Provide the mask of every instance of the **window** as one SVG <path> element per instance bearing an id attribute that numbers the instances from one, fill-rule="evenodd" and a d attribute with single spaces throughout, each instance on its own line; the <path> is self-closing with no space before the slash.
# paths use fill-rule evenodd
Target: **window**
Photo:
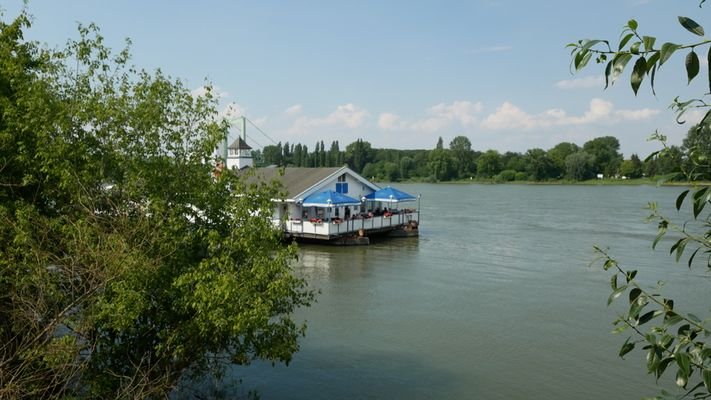
<path id="1" fill-rule="evenodd" d="M 348 193 L 348 184 L 346 181 L 346 174 L 342 174 L 342 175 L 338 177 L 336 185 L 336 192 L 345 194 Z"/>
<path id="2" fill-rule="evenodd" d="M 336 192 L 346 194 L 348 193 L 348 183 L 344 182 L 337 182 L 336 185 Z"/>

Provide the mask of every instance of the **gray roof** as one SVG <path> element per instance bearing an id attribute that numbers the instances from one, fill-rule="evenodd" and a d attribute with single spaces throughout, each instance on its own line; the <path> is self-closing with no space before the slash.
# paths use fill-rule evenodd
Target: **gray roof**
<path id="1" fill-rule="evenodd" d="M 317 168 L 294 168 L 290 167 L 284 168 L 270 168 L 257 168 L 249 169 L 256 177 L 266 181 L 270 181 L 275 179 L 280 180 L 287 192 L 288 199 L 303 192 L 340 170 L 343 167 Z M 283 170 L 283 177 L 279 174 Z"/>
<path id="2" fill-rule="evenodd" d="M 228 149 L 249 150 L 253 149 L 240 137 L 238 137 L 232 144 L 228 146 Z"/>

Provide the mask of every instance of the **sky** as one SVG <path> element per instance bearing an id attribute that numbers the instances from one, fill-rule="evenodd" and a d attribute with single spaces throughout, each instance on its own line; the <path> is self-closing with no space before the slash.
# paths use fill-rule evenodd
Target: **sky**
<path id="1" fill-rule="evenodd" d="M 670 144 L 680 144 L 690 126 L 701 118 L 700 113 L 688 113 L 686 124 L 679 125 L 669 107 L 674 97 L 689 98 L 708 92 L 706 49 L 699 52 L 702 63 L 700 76 L 687 87 L 683 52 L 678 52 L 657 74 L 655 97 L 646 81 L 636 97 L 629 86 L 629 71 L 612 87 L 604 90 L 603 66 L 594 64 L 579 73 L 571 74 L 569 43 L 582 39 L 609 39 L 616 43 L 623 26 L 631 17 L 638 21 L 641 34 L 658 37 L 657 42 L 689 43 L 698 39 L 679 26 L 677 16 L 689 16 L 704 26 L 711 5 L 699 9 L 699 0 L 549 0 L 536 2 L 519 0 L 421 1 L 186 1 L 160 1 L 30 0 L 27 8 L 34 21 L 25 37 L 56 48 L 77 35 L 77 24 L 97 23 L 107 44 L 118 52 L 130 37 L 133 65 L 150 70 L 158 68 L 185 83 L 196 95 L 209 83 L 220 96 L 220 111 L 232 117 L 244 115 L 268 136 L 248 125 L 248 141 L 255 149 L 276 142 L 302 143 L 313 149 L 315 142 L 338 140 L 341 148 L 360 138 L 377 148 L 432 149 L 441 136 L 446 146 L 456 135 L 468 136 L 475 150 L 524 151 L 533 148 L 548 149 L 563 141 L 581 145 L 592 138 L 610 135 L 618 137 L 625 157 L 637 152 L 642 158 L 662 145 L 646 140 L 656 130 L 668 137 Z M 5 22 L 17 15 L 24 3 L 19 0 L 5 0 L 0 4 Z M 234 125 L 231 140 L 240 133 Z"/>

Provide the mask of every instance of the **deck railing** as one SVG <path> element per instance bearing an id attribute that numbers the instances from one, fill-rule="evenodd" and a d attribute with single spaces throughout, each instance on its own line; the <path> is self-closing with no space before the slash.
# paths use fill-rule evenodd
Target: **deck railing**
<path id="1" fill-rule="evenodd" d="M 378 231 L 401 225 L 406 224 L 413 220 L 419 222 L 419 211 L 412 211 L 410 212 L 402 212 L 388 216 L 376 216 L 368 218 L 360 218 L 337 221 L 331 221 L 313 222 L 306 220 L 287 220 L 284 224 L 285 232 L 300 235 L 309 235 L 329 237 L 339 236 L 357 232 L 362 229 L 366 231 Z"/>

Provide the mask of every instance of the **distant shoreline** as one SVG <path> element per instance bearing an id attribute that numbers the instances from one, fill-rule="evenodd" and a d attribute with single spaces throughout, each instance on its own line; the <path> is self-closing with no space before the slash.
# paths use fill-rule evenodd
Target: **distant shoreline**
<path id="1" fill-rule="evenodd" d="M 495 185 L 499 184 L 530 185 L 568 185 L 575 186 L 579 185 L 590 186 L 670 186 L 688 187 L 699 186 L 711 186 L 711 181 L 697 181 L 693 182 L 685 181 L 671 181 L 660 178 L 659 179 L 641 178 L 643 179 L 629 179 L 625 180 L 619 179 L 594 179 L 582 181 L 563 180 L 547 181 L 507 181 L 485 180 L 480 179 L 443 181 L 435 182 L 424 180 L 411 180 L 396 182 L 407 184 L 421 183 L 442 184 L 486 184 Z"/>

